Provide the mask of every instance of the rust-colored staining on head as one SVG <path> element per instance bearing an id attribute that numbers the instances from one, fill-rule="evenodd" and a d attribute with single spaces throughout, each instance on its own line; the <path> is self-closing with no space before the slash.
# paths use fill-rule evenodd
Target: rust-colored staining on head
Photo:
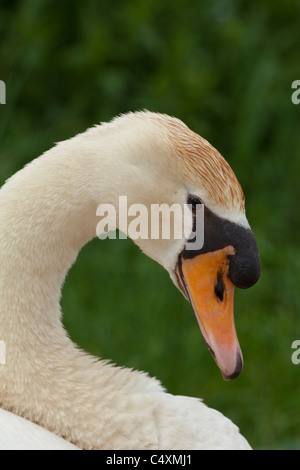
<path id="1" fill-rule="evenodd" d="M 158 115 L 162 126 L 169 142 L 174 152 L 178 159 L 178 164 L 181 172 L 189 183 L 197 185 L 201 184 L 204 188 L 208 195 L 215 204 L 230 210 L 244 211 L 245 204 L 243 191 L 233 171 L 227 162 L 217 150 L 206 140 L 191 130 L 181 120 L 164 115 Z"/>

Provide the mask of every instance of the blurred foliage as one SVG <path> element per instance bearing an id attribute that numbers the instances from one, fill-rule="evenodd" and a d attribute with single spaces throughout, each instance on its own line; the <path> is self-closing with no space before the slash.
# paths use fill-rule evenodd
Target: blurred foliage
<path id="1" fill-rule="evenodd" d="M 234 0 L 206 0 L 98 1 L 2 0 L 0 8 L 0 78 L 7 84 L 7 104 L 0 107 L 0 185 L 10 175 L 58 141 L 70 137 L 97 122 L 107 120 L 120 113 L 145 108 L 170 114 L 180 118 L 211 142 L 228 160 L 238 176 L 246 195 L 248 217 L 257 238 L 262 262 L 262 274 L 259 284 L 248 291 L 237 291 L 235 308 L 237 328 L 245 360 L 244 373 L 234 382 L 225 383 L 204 344 L 190 308 L 161 267 L 141 254 L 131 241 L 94 241 L 83 250 L 66 283 L 62 302 L 65 324 L 72 338 L 84 349 L 120 364 L 144 370 L 159 378 L 171 393 L 198 396 L 234 420 L 254 448 L 300 449 L 300 367 L 291 363 L 291 341 L 300 338 L 300 248 L 299 244 L 300 156 L 299 122 L 300 107 L 291 103 L 291 83 L 300 78 L 299 47 L 299 2 L 295 0 Z"/>

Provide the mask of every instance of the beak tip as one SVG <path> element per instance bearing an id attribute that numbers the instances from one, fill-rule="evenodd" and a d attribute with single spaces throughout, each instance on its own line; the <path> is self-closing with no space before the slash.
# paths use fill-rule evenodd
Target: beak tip
<path id="1" fill-rule="evenodd" d="M 226 381 L 230 381 L 234 379 L 239 376 L 243 368 L 243 359 L 242 355 L 240 351 L 239 350 L 236 354 L 236 365 L 234 370 L 231 374 L 227 374 L 222 371 L 221 371 L 223 379 Z"/>

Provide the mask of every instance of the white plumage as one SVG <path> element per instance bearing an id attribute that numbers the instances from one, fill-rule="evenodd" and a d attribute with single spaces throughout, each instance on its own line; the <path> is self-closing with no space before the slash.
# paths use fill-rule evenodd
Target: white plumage
<path id="1" fill-rule="evenodd" d="M 76 446 L 43 428 L 21 417 L 0 408 L 0 450 L 78 450 Z"/>
<path id="2" fill-rule="evenodd" d="M 184 167 L 191 164 L 176 152 L 177 129 L 189 131 L 179 120 L 146 112 L 122 116 L 109 124 L 98 126 L 65 142 L 60 143 L 13 176 L 0 190 L 0 338 L 6 345 L 6 365 L 0 365 L 0 449 L 70 449 L 75 448 L 70 442 L 83 449 L 249 449 L 249 445 L 232 422 L 218 412 L 207 407 L 198 399 L 167 394 L 158 381 L 143 373 L 113 366 L 81 351 L 72 343 L 62 326 L 60 304 L 61 287 L 68 271 L 83 246 L 96 235 L 97 218 L 96 211 L 99 202 L 108 202 L 117 205 L 117 196 L 127 194 L 129 204 L 138 202 L 143 204 L 185 202 L 187 191 L 200 197 L 215 213 L 244 227 L 249 227 L 244 210 L 241 191 L 233 173 L 222 173 L 222 159 L 217 160 L 212 147 L 211 163 L 216 164 L 215 178 L 219 180 L 214 190 L 224 186 L 224 194 L 212 198 L 211 176 L 208 165 L 206 178 L 201 178 L 205 165 L 196 176 L 191 166 L 186 172 Z M 145 253 L 160 263 L 168 271 L 176 286 L 175 263 L 186 242 L 182 240 L 142 240 L 135 241 Z M 181 154 L 184 143 L 177 134 Z M 209 144 L 205 142 L 205 153 L 209 152 Z M 234 201 L 230 208 L 230 196 Z"/>

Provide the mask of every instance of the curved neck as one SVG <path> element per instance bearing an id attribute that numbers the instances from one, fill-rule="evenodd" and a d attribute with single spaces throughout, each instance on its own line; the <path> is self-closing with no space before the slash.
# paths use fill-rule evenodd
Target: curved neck
<path id="1" fill-rule="evenodd" d="M 95 152 L 95 132 L 88 132 L 58 145 L 34 161 L 10 179 L 0 191 L 0 290 L 6 294 L 0 296 L 0 315 L 5 318 L 5 312 L 15 310 L 17 319 L 18 312 L 22 312 L 22 318 L 28 312 L 27 321 L 38 315 L 47 315 L 52 322 L 60 318 L 59 302 L 62 282 L 81 248 L 96 235 L 97 220 L 96 211 L 100 202 L 114 203 L 115 188 L 113 184 L 116 172 L 120 175 L 120 158 L 125 158 L 126 152 L 113 159 L 114 149 L 110 147 L 108 156 L 105 139 L 96 141 L 99 151 Z"/>
<path id="2" fill-rule="evenodd" d="M 110 448 L 111 435 L 118 430 L 115 446 L 121 446 L 123 429 L 130 418 L 127 411 L 133 409 L 132 419 L 154 423 L 150 409 L 136 409 L 136 394 L 162 390 L 157 381 L 141 373 L 110 366 L 79 350 L 68 337 L 61 322 L 60 298 L 62 284 L 69 269 L 81 248 L 96 235 L 97 220 L 96 213 L 98 205 L 102 202 L 115 204 L 117 195 L 129 193 L 132 180 L 128 163 L 131 153 L 118 128 L 118 139 L 114 139 L 113 131 L 101 133 L 101 129 L 93 129 L 68 141 L 61 143 L 34 161 L 10 179 L 0 190 L 0 340 L 6 344 L 6 365 L 0 365 L 0 406 L 38 423 L 84 448 Z M 140 436 L 141 441 L 147 442 L 147 433 Z M 120 410 L 114 415 L 114 409 Z"/>

